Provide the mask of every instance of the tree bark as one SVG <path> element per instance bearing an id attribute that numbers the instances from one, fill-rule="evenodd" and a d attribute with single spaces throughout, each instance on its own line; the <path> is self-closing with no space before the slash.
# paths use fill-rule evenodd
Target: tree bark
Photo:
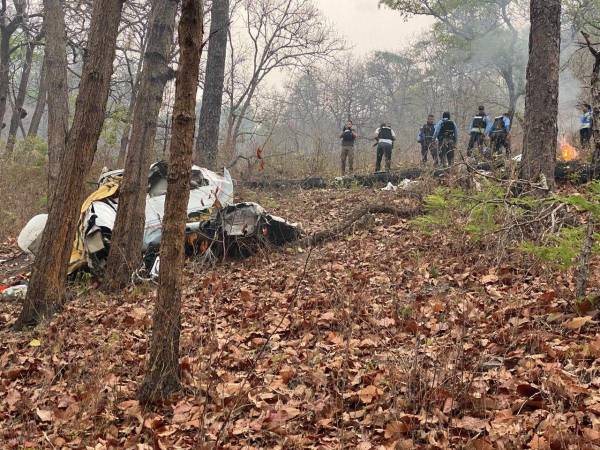
<path id="1" fill-rule="evenodd" d="M 69 124 L 69 112 L 67 74 L 67 59 L 66 48 L 67 42 L 63 7 L 60 0 L 44 0 L 44 24 L 46 36 L 46 41 L 44 61 L 45 66 L 43 83 L 48 90 L 47 98 L 48 110 L 48 205 L 52 205 L 61 170 L 61 161 L 66 152 Z"/>
<path id="2" fill-rule="evenodd" d="M 105 278 L 105 288 L 109 290 L 122 289 L 129 282 L 131 274 L 141 263 L 148 177 L 148 171 L 156 134 L 158 118 L 162 102 L 165 85 L 173 72 L 169 65 L 169 58 L 175 24 L 175 18 L 178 0 L 154 0 L 151 27 L 149 33 L 148 44 L 144 57 L 144 66 L 142 70 L 141 86 L 138 93 L 134 111 L 131 138 L 126 160 L 124 177 L 119 194 L 119 206 L 111 243 Z"/>
<path id="3" fill-rule="evenodd" d="M 126 119 L 125 127 L 120 141 L 120 146 L 118 155 L 116 168 L 123 168 L 124 166 L 127 153 L 127 150 L 129 146 L 131 130 L 132 126 L 132 120 L 135 109 L 135 105 L 137 97 L 137 86 L 134 85 L 134 87 L 131 92 L 131 97 Z"/>
<path id="4" fill-rule="evenodd" d="M 28 132 L 28 137 L 34 137 L 38 135 L 39 128 L 45 109 L 47 101 L 47 67 L 46 58 L 45 55 L 40 73 L 40 78 L 38 88 L 38 95 L 34 112 L 32 116 Z"/>
<path id="5" fill-rule="evenodd" d="M 131 96 L 128 110 L 126 120 L 125 128 L 122 135 L 120 143 L 120 147 L 117 162 L 117 167 L 119 168 L 123 167 L 125 162 L 127 151 L 129 144 L 133 118 L 139 89 L 141 83 L 140 76 L 142 69 L 144 58 L 140 58 L 136 68 L 136 74 L 135 78 L 131 83 Z M 144 29 L 146 34 L 144 37 L 146 38 L 149 31 L 148 26 Z M 152 24 L 152 14 L 149 18 Z M 144 40 L 144 49 L 145 47 L 145 38 Z"/>
<path id="6" fill-rule="evenodd" d="M 97 144 L 104 121 L 115 52 L 117 34 L 124 0 L 96 0 L 93 5 L 86 56 L 84 60 L 73 122 L 67 138 L 66 150 L 60 164 L 60 176 L 56 185 L 54 200 L 50 204 L 48 219 L 41 240 L 39 251 L 34 263 L 28 291 L 16 328 L 20 328 L 30 325 L 35 325 L 52 314 L 60 305 L 64 295 L 67 268 L 78 221 L 81 204 L 85 193 L 84 181 L 92 164 Z"/>
<path id="7" fill-rule="evenodd" d="M 27 91 L 31 69 L 35 44 L 34 42 L 30 42 L 27 47 L 17 94 L 12 112 L 8 138 L 5 151 L 5 155 L 8 157 L 12 156 L 15 146 L 17 133 L 23 116 L 24 110 L 23 108 Z"/>
<path id="8" fill-rule="evenodd" d="M 3 26 L 0 29 L 0 131 L 5 128 L 4 119 L 7 105 L 9 89 L 10 52 L 10 39 L 13 33 L 7 27 Z"/>
<path id="9" fill-rule="evenodd" d="M 154 312 L 150 356 L 144 381 L 139 392 L 139 397 L 142 402 L 147 403 L 162 399 L 180 387 L 179 369 L 179 351 L 181 303 L 181 280 L 184 262 L 184 241 L 194 142 L 196 96 L 198 85 L 199 67 L 203 33 L 202 8 L 202 0 L 184 0 L 179 27 L 179 41 L 181 53 L 177 77 L 168 176 L 168 182 L 160 257 L 161 257 L 158 294 Z"/>
<path id="10" fill-rule="evenodd" d="M 523 158 L 519 177 L 538 183 L 545 177 L 548 188 L 552 189 L 554 182 L 554 177 L 558 131 L 557 125 L 559 72 L 560 71 L 561 7 L 561 0 L 531 0 L 530 7 L 531 24 L 529 48 L 529 59 L 527 73 L 525 116 L 525 132 L 523 148 Z"/>
<path id="11" fill-rule="evenodd" d="M 593 143 L 592 166 L 597 167 L 600 163 L 600 51 L 596 50 L 587 33 L 582 32 L 583 37 L 590 52 L 594 58 L 594 62 L 591 79 L 590 80 L 591 95 L 593 106 Z M 597 169 L 594 169 L 593 177 L 596 178 L 600 173 Z"/>
<path id="12" fill-rule="evenodd" d="M 208 50 L 206 72 L 198 128 L 198 134 L 195 147 L 195 160 L 198 164 L 215 170 L 219 144 L 219 134 L 225 73 L 228 33 L 230 19 L 229 14 L 229 0 L 214 0 L 212 6 L 210 36 Z"/>

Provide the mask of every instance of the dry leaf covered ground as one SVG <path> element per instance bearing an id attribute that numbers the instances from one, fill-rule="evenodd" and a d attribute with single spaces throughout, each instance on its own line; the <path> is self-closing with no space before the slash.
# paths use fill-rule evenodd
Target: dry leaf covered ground
<path id="1" fill-rule="evenodd" d="M 386 215 L 365 220 L 347 236 L 307 251 L 265 252 L 243 261 L 228 261 L 208 271 L 190 263 L 185 276 L 181 367 L 185 390 L 153 411 L 143 411 L 135 398 L 147 355 L 154 291 L 151 286 L 137 286 L 118 298 L 103 296 L 92 284 L 76 286 L 76 295 L 52 322 L 27 334 L 9 331 L 19 306 L 10 302 L 0 303 L 0 448 L 138 448 L 301 448 L 416 449 L 420 448 L 535 449 L 600 448 L 600 376 L 596 360 L 600 355 L 596 310 L 577 317 L 566 304 L 573 291 L 572 274 L 550 270 L 515 252 L 498 268 L 493 256 L 465 243 L 457 232 L 427 236 L 407 223 Z M 244 200 L 256 199 L 272 212 L 302 223 L 309 233 L 333 225 L 365 203 L 383 203 L 403 207 L 414 202 L 399 194 L 366 189 L 241 193 Z M 592 286 L 600 279 L 599 262 L 594 260 Z"/>

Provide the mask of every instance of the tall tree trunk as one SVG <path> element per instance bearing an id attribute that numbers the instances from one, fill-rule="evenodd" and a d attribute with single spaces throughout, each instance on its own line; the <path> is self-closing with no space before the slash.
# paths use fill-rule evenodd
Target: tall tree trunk
<path id="1" fill-rule="evenodd" d="M 144 66 L 142 70 L 141 86 L 138 93 L 133 118 L 133 125 L 130 143 L 126 158 L 124 178 L 120 188 L 117 216 L 113 232 L 105 279 L 105 287 L 110 290 L 124 288 L 130 279 L 130 275 L 139 265 L 141 261 L 148 177 L 148 171 L 156 134 L 158 118 L 162 102 L 165 85 L 174 72 L 169 66 L 169 57 L 173 36 L 177 6 L 177 0 L 154 0 L 151 27 L 149 33 L 148 44 L 144 57 Z"/>
<path id="2" fill-rule="evenodd" d="M 540 182 L 543 175 L 550 189 L 554 186 L 554 179 L 558 130 L 557 126 L 559 74 L 560 69 L 561 9 L 561 0 L 531 0 L 530 7 L 531 22 L 527 76 L 525 115 L 525 132 L 523 148 L 523 156 L 520 174 L 521 178 L 535 182 Z"/>
<path id="3" fill-rule="evenodd" d="M 600 160 L 600 51 L 596 50 L 587 33 L 581 32 L 584 38 L 590 52 L 594 58 L 594 62 L 591 79 L 590 80 L 591 95 L 593 107 L 593 146 L 592 165 L 594 168 L 593 178 L 597 176 L 596 169 Z"/>
<path id="4" fill-rule="evenodd" d="M 130 102 L 127 114 L 125 126 L 120 142 L 120 146 L 118 155 L 117 160 L 117 168 L 121 168 L 124 167 L 125 160 L 130 140 L 131 126 L 132 126 L 131 121 L 134 113 L 136 100 L 137 96 L 137 90 L 134 85 L 134 89 L 132 89 Z"/>
<path id="5" fill-rule="evenodd" d="M 225 73 L 225 69 L 229 22 L 229 0 L 213 0 L 211 15 L 211 24 L 206 71 L 198 128 L 198 134 L 195 147 L 195 159 L 197 163 L 211 169 L 215 169 L 218 152 L 219 134 Z"/>
<path id="6" fill-rule="evenodd" d="M 0 29 L 0 131 L 5 128 L 4 118 L 6 113 L 9 91 L 10 50 L 10 39 L 12 34 L 7 27 L 2 26 Z"/>
<path id="7" fill-rule="evenodd" d="M 48 109 L 48 192 L 49 206 L 52 203 L 61 172 L 61 161 L 66 151 L 69 123 L 68 87 L 67 80 L 66 30 L 65 26 L 64 11 L 60 0 L 44 0 L 44 8 L 45 12 L 44 23 L 46 39 L 44 62 L 44 78 L 42 82 L 48 91 L 47 97 Z"/>
<path id="8" fill-rule="evenodd" d="M 138 64 L 136 66 L 136 71 L 135 78 L 131 84 L 131 96 L 128 110 L 126 120 L 125 128 L 122 135 L 120 143 L 120 147 L 117 162 L 117 167 L 120 168 L 124 165 L 128 147 L 129 146 L 132 124 L 139 88 L 141 83 L 140 76 L 142 69 L 144 58 L 139 58 Z M 145 33 L 142 45 L 145 53 L 146 49 L 146 40 L 149 28 L 145 26 L 144 33 Z M 153 22 L 151 14 L 151 23 Z"/>
<path id="9" fill-rule="evenodd" d="M 184 240 L 189 196 L 195 125 L 195 109 L 203 31 L 202 10 L 202 0 L 184 0 L 179 27 L 179 41 L 181 53 L 177 76 L 168 175 L 168 182 L 160 257 L 161 257 L 158 294 L 154 311 L 150 355 L 145 378 L 139 392 L 140 399 L 145 403 L 161 399 L 180 387 L 179 369 L 179 346 L 181 317 L 181 281 L 184 262 Z"/>
<path id="10" fill-rule="evenodd" d="M 8 138 L 5 151 L 5 155 L 8 157 L 12 156 L 16 141 L 17 134 L 21 120 L 26 114 L 25 110 L 23 108 L 27 91 L 31 69 L 35 44 L 31 41 L 27 47 L 17 94 L 12 112 Z"/>
<path id="11" fill-rule="evenodd" d="M 43 116 L 47 101 L 47 68 L 46 57 L 44 56 L 42 67 L 40 72 L 40 76 L 38 90 L 38 95 L 34 112 L 32 116 L 28 132 L 28 137 L 33 137 L 37 136 L 41 120 Z"/>
<path id="12" fill-rule="evenodd" d="M 57 182 L 54 200 L 50 205 L 47 224 L 42 235 L 40 247 L 34 263 L 28 291 L 16 328 L 36 324 L 53 313 L 60 306 L 64 293 L 67 268 L 78 221 L 80 208 L 84 194 L 84 181 L 92 164 L 98 141 L 104 121 L 115 52 L 116 42 L 123 4 L 123 0 L 96 0 L 93 5 L 86 56 L 84 60 L 72 128 L 68 134 L 65 154 L 60 163 L 60 177 Z M 49 59 L 49 73 L 52 72 Z M 50 90 L 50 98 L 55 94 Z"/>

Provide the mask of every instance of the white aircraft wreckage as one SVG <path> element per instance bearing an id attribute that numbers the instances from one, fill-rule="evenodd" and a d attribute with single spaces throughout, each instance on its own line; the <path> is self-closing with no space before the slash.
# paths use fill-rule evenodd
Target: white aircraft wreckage
<path id="1" fill-rule="evenodd" d="M 187 256 L 195 256 L 213 262 L 225 256 L 248 257 L 262 244 L 281 246 L 300 238 L 302 234 L 300 226 L 268 213 L 257 203 L 233 203 L 234 184 L 229 171 L 225 168 L 222 176 L 205 168 L 193 166 L 191 180 L 185 243 Z M 99 187 L 83 202 L 78 227 L 69 264 L 69 274 L 85 269 L 99 275 L 103 271 L 110 248 L 111 238 L 118 208 L 119 187 L 123 176 L 123 170 L 115 170 L 101 175 L 97 183 Z M 161 237 L 167 186 L 167 162 L 157 162 L 150 167 L 148 182 L 148 192 L 146 200 L 143 246 L 144 265 L 147 272 L 156 275 L 158 268 L 158 257 Z M 23 229 L 18 238 L 18 245 L 24 251 L 35 257 L 47 218 L 47 214 L 41 214 L 32 218 Z"/>

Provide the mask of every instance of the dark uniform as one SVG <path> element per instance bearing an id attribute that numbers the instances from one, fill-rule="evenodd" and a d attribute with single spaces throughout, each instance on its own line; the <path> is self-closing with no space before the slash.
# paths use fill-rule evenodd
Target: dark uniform
<path id="1" fill-rule="evenodd" d="M 506 153 L 506 158 L 510 157 L 511 152 L 509 136 L 510 128 L 510 120 L 507 115 L 495 117 L 490 133 L 492 152 L 495 154 L 502 154 L 502 148 L 504 148 Z"/>
<path id="2" fill-rule="evenodd" d="M 448 118 L 443 118 L 436 126 L 436 132 L 434 136 L 438 140 L 439 156 L 439 160 L 442 165 L 446 164 L 449 166 L 453 165 L 455 148 L 458 138 L 458 130 L 454 122 Z"/>
<path id="3" fill-rule="evenodd" d="M 479 148 L 483 147 L 484 142 L 485 134 L 488 124 L 488 118 L 486 114 L 482 112 L 473 117 L 471 125 L 470 134 L 470 138 L 467 151 L 467 156 L 472 156 L 472 151 L 475 146 Z"/>
<path id="4" fill-rule="evenodd" d="M 434 144 L 435 123 L 427 123 L 421 127 L 418 138 L 418 142 L 421 144 L 422 162 L 427 164 L 428 158 L 428 153 L 430 152 L 435 165 L 439 164 L 437 148 Z"/>

